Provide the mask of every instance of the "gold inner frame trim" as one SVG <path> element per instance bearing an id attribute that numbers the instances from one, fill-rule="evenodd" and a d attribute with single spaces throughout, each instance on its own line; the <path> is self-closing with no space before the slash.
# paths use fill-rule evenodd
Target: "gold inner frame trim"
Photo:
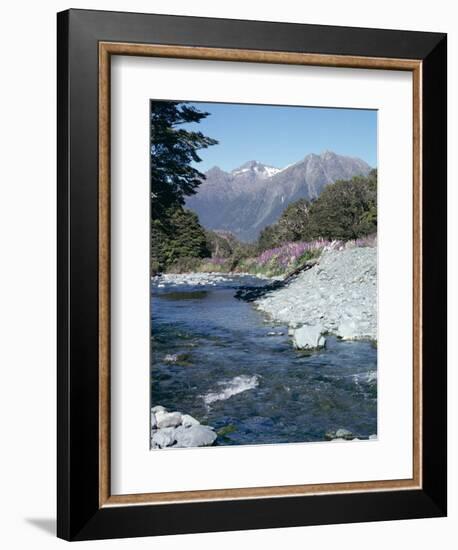
<path id="1" fill-rule="evenodd" d="M 316 54 L 270 51 L 106 42 L 99 42 L 99 278 L 99 507 L 129 505 L 175 503 L 202 501 L 303 496 L 307 495 L 420 489 L 422 485 L 422 404 L 421 400 L 422 382 L 421 348 L 422 342 L 422 307 L 421 303 L 422 263 L 421 227 L 422 219 L 422 197 L 421 192 L 422 170 L 421 164 L 422 110 L 422 62 L 418 60 Z M 111 495 L 110 479 L 110 103 L 111 55 L 137 56 L 243 62 L 409 71 L 413 76 L 413 276 L 413 477 L 408 479 L 378 480 L 355 482 L 205 490 L 155 493 Z"/>

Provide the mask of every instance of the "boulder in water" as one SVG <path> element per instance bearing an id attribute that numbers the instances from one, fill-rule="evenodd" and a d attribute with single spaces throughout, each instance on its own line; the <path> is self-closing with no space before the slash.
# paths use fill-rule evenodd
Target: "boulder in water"
<path id="1" fill-rule="evenodd" d="M 154 448 L 162 448 L 170 446 L 174 444 L 176 440 L 175 435 L 176 428 L 166 428 L 160 429 L 154 432 L 151 438 L 151 446 Z"/>
<path id="2" fill-rule="evenodd" d="M 340 428 L 342 429 L 338 429 L 335 434 L 336 436 L 336 438 L 353 439 L 354 436 L 353 436 L 352 432 L 346 429 Z"/>
<path id="3" fill-rule="evenodd" d="M 201 425 L 199 421 L 190 415 L 177 412 L 170 412 L 162 406 L 156 406 L 151 409 L 151 449 L 158 449 L 174 447 L 194 447 L 207 446 L 211 445 L 215 442 L 217 435 L 212 427 Z"/>
<path id="4" fill-rule="evenodd" d="M 186 428 L 200 424 L 200 422 L 190 415 L 188 414 L 183 414 L 182 417 L 182 425 Z"/>
<path id="5" fill-rule="evenodd" d="M 318 325 L 311 326 L 307 325 L 304 325 L 300 327 L 292 330 L 293 344 L 296 349 L 305 350 L 309 350 L 318 349 L 324 347 L 326 340 L 322 334 L 324 332 L 322 327 Z"/>
<path id="6" fill-rule="evenodd" d="M 173 431 L 176 442 L 175 447 L 192 447 L 209 446 L 213 444 L 217 437 L 217 435 L 211 427 L 200 425 L 195 425 L 188 427 L 180 426 Z"/>
<path id="7" fill-rule="evenodd" d="M 337 331 L 337 335 L 344 340 L 350 340 L 354 339 L 358 334 L 358 330 L 359 330 L 354 321 L 347 320 L 340 323 Z"/>
<path id="8" fill-rule="evenodd" d="M 177 412 L 170 412 L 160 411 L 155 414 L 157 425 L 159 429 L 171 427 L 175 427 L 180 425 L 182 421 L 182 417 L 181 413 Z"/>

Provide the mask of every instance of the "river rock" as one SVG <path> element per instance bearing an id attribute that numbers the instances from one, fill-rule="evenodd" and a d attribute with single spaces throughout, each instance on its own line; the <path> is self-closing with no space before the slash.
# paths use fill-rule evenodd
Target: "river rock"
<path id="1" fill-rule="evenodd" d="M 377 340 L 377 247 L 356 247 L 340 250 L 324 250 L 319 259 L 319 264 L 306 271 L 300 273 L 293 279 L 259 297 L 254 303 L 256 308 L 268 314 L 270 320 L 279 324 L 321 326 L 324 333 L 330 333 L 345 339 L 362 339 Z"/>
<path id="2" fill-rule="evenodd" d="M 161 448 L 168 447 L 174 444 L 176 440 L 175 434 L 176 430 L 175 428 L 164 428 L 162 429 L 156 430 L 153 434 L 151 438 L 151 446 L 154 448 Z"/>
<path id="3" fill-rule="evenodd" d="M 347 321 L 342 322 L 339 326 L 337 331 L 337 335 L 344 340 L 351 340 L 355 338 L 355 334 L 358 334 L 358 330 L 354 321 Z"/>
<path id="4" fill-rule="evenodd" d="M 190 415 L 188 414 L 183 414 L 182 417 L 182 426 L 184 426 L 186 428 L 200 424 L 200 422 Z"/>
<path id="5" fill-rule="evenodd" d="M 309 350 L 316 349 L 324 347 L 326 341 L 322 334 L 323 330 L 321 326 L 317 325 L 311 326 L 305 325 L 296 329 L 293 329 L 292 333 L 294 348 L 303 350 L 301 349 Z"/>
<path id="6" fill-rule="evenodd" d="M 176 442 L 175 447 L 193 447 L 208 446 L 213 444 L 217 437 L 217 435 L 211 427 L 198 424 L 188 427 L 180 426 L 174 430 L 174 435 Z"/>
<path id="7" fill-rule="evenodd" d="M 171 427 L 175 427 L 180 425 L 182 421 L 182 417 L 181 413 L 177 412 L 170 412 L 160 411 L 155 414 L 157 425 L 159 429 Z"/>
<path id="8" fill-rule="evenodd" d="M 212 445 L 216 439 L 217 435 L 212 427 L 206 426 L 202 426 L 198 420 L 188 414 L 183 414 L 176 411 L 170 412 L 164 407 L 159 405 L 151 408 L 151 449 L 160 449 L 168 447 L 195 447 Z"/>
<path id="9" fill-rule="evenodd" d="M 335 433 L 336 438 L 352 439 L 353 437 L 353 436 L 352 432 L 346 429 L 340 428 L 342 429 L 338 429 Z"/>

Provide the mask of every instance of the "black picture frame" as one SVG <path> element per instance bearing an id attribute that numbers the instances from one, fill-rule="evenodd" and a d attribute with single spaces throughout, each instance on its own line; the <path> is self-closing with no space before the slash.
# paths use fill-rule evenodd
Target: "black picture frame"
<path id="1" fill-rule="evenodd" d="M 143 14 L 78 10 L 67 10 L 57 15 L 58 84 L 57 171 L 58 207 L 58 401 L 58 464 L 57 535 L 65 540 L 79 540 L 297 526 L 445 516 L 447 507 L 446 462 L 446 166 L 447 121 L 446 116 L 446 34 L 433 33 Z M 422 193 L 424 208 L 422 214 L 422 273 L 421 291 L 423 320 L 422 355 L 422 489 L 184 503 L 107 507 L 99 506 L 99 360 L 98 263 L 98 45 L 100 41 L 209 47 L 421 60 L 422 64 Z"/>

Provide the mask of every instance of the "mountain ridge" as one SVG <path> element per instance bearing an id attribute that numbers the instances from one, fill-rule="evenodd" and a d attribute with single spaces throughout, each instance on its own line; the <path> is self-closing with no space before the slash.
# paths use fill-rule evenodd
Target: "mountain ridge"
<path id="1" fill-rule="evenodd" d="M 263 228 L 275 222 L 288 204 L 302 198 L 312 200 L 318 197 L 325 186 L 340 179 L 350 179 L 356 175 L 366 176 L 372 168 L 364 161 L 356 157 L 345 156 L 326 150 L 319 154 L 310 153 L 297 162 L 280 169 L 254 160 L 248 161 L 228 173 L 215 165 L 206 172 L 206 176 L 195 195 L 187 198 L 186 207 L 197 213 L 201 223 L 206 229 L 229 231 L 242 241 L 252 241 L 256 239 Z"/>

